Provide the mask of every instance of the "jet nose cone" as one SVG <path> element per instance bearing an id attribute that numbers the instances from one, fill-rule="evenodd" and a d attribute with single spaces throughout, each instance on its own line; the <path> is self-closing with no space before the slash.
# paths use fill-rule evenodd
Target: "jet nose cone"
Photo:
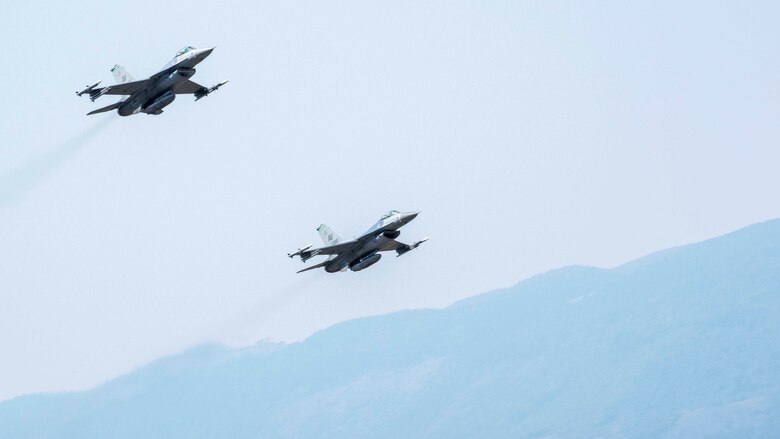
<path id="1" fill-rule="evenodd" d="M 202 59 L 210 55 L 212 51 L 213 51 L 215 47 L 211 47 L 213 48 L 198 49 L 196 53 L 196 56 L 200 57 Z"/>
<path id="2" fill-rule="evenodd" d="M 402 213 L 402 217 L 405 222 L 407 222 L 411 221 L 417 217 L 420 212 L 407 212 L 403 214 Z"/>

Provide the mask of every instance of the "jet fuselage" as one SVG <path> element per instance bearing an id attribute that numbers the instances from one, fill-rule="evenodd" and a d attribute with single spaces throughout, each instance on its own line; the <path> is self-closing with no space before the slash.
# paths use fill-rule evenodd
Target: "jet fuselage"
<path id="1" fill-rule="evenodd" d="M 118 108 L 118 114 L 122 116 L 128 116 L 142 112 L 152 114 L 157 114 L 166 106 L 173 102 L 175 98 L 175 89 L 186 80 L 195 74 L 195 68 L 178 68 L 170 74 L 163 76 L 156 80 L 147 88 L 130 95 L 126 101 Z"/>
<path id="2" fill-rule="evenodd" d="M 375 235 L 360 246 L 355 246 L 348 251 L 340 254 L 324 267 L 327 272 L 332 273 L 349 269 L 353 271 L 359 271 L 369 267 L 379 261 L 381 255 L 377 252 L 384 251 L 400 234 L 400 230 L 398 230 L 416 217 L 418 213 L 408 213 L 394 216 L 387 221 L 381 221 L 363 235 Z"/>
<path id="3" fill-rule="evenodd" d="M 175 57 L 154 76 L 150 84 L 142 90 L 130 95 L 118 109 L 118 114 L 122 116 L 129 116 L 141 112 L 149 114 L 160 114 L 163 108 L 174 101 L 176 88 L 194 75 L 196 71 L 194 67 L 211 54 L 213 48 L 207 49 L 196 49 Z M 169 71 L 170 73 L 160 75 L 160 73 Z"/>

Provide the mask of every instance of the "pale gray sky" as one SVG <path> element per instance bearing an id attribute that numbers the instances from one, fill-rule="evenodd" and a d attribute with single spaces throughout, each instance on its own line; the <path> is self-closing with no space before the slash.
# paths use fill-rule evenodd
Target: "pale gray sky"
<path id="1" fill-rule="evenodd" d="M 609 267 L 658 249 L 711 237 L 748 224 L 780 216 L 778 163 L 780 132 L 780 5 L 776 2 L 534 2 L 218 2 L 31 2 L 8 3 L 0 16 L 0 37 L 4 40 L 0 132 L 0 400 L 29 392 L 85 389 L 158 357 L 207 340 L 239 345 L 262 339 L 297 341 L 320 328 L 350 318 L 407 308 L 442 306 L 461 298 L 512 284 L 535 273 L 574 263 Z M 160 116 L 84 115 L 114 99 L 106 96 L 94 104 L 72 92 L 95 80 L 114 81 L 108 69 L 120 62 L 138 79 L 154 73 L 184 45 L 218 46 L 193 79 L 205 85 L 231 79 L 219 92 L 197 103 L 182 95 Z M 320 271 L 295 275 L 302 266 L 284 255 L 300 245 L 320 242 L 315 227 L 324 221 L 345 238 L 362 232 L 386 209 L 423 211 L 402 233 L 402 241 L 431 236 L 431 241 L 403 258 L 387 257 L 368 271 L 330 275 Z"/>

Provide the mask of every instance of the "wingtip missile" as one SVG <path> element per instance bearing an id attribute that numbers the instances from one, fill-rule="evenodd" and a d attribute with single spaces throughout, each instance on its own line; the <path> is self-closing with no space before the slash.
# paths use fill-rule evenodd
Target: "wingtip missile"
<path id="1" fill-rule="evenodd" d="M 207 96 L 229 82 L 229 80 L 225 80 L 213 86 L 206 89 L 202 89 L 199 91 L 195 93 L 195 101 Z"/>
<path id="2" fill-rule="evenodd" d="M 424 238 L 409 245 L 407 247 L 396 250 L 397 254 L 397 258 L 417 248 L 418 247 L 423 243 L 429 240 L 431 238 L 427 237 Z"/>
<path id="3" fill-rule="evenodd" d="M 313 245 L 314 244 L 310 244 L 302 248 L 299 248 L 296 252 L 292 253 L 288 253 L 288 257 L 293 258 L 293 257 L 302 255 L 302 253 L 306 251 L 312 247 Z"/>
<path id="4" fill-rule="evenodd" d="M 430 238 L 428 237 L 426 237 L 410 245 L 411 249 L 414 249 L 418 247 L 423 243 L 429 240 Z"/>
<path id="5" fill-rule="evenodd" d="M 81 96 L 84 94 L 90 93 L 93 89 L 99 85 L 102 81 L 98 80 L 98 81 L 91 85 L 87 85 L 85 89 L 79 92 L 77 90 L 76 94 L 77 96 Z"/>

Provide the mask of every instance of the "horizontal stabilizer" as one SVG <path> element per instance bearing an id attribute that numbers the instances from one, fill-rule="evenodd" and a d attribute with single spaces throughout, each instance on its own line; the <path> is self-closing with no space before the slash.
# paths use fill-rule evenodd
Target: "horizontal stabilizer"
<path id="1" fill-rule="evenodd" d="M 307 271 L 323 267 L 332 261 L 329 259 L 325 261 L 307 268 L 301 270 L 296 273 L 301 273 Z"/>
<path id="2" fill-rule="evenodd" d="M 110 111 L 116 109 L 123 103 L 123 101 L 119 101 L 115 103 L 105 107 L 100 108 L 96 110 L 90 112 L 86 114 L 89 115 Z"/>

